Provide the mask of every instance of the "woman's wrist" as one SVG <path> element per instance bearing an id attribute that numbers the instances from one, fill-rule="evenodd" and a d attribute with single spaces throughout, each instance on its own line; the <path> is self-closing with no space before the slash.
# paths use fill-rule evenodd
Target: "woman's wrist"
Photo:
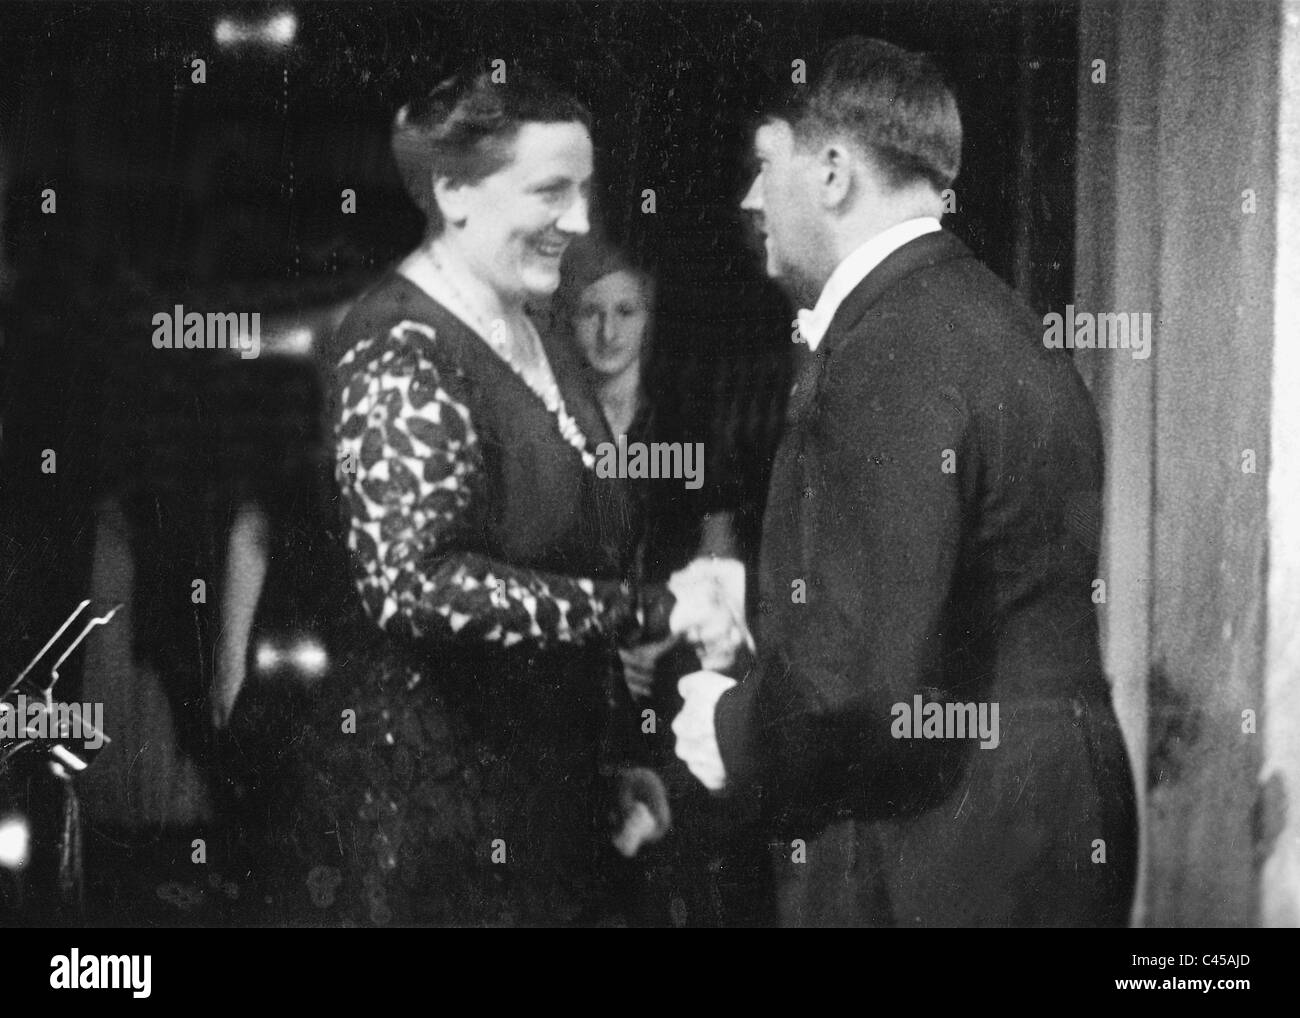
<path id="1" fill-rule="evenodd" d="M 671 634 L 669 622 L 676 601 L 675 596 L 665 584 L 650 584 L 642 588 L 640 601 L 641 617 L 641 637 L 643 641 L 657 642 L 664 639 Z"/>
<path id="2" fill-rule="evenodd" d="M 637 594 L 629 582 L 621 582 L 616 585 L 611 584 L 603 599 L 603 607 L 599 617 L 599 627 L 602 633 L 618 642 L 622 642 L 639 627 L 638 606 Z"/>
<path id="3" fill-rule="evenodd" d="M 621 582 L 607 594 L 600 617 L 600 630 L 618 643 L 625 645 L 663 639 L 669 635 L 669 620 L 676 599 L 664 584 L 650 584 L 636 588 L 627 582 Z"/>

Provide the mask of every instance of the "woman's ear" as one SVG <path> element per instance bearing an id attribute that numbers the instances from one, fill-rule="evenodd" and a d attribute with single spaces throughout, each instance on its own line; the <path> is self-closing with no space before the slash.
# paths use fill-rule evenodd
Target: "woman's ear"
<path id="1" fill-rule="evenodd" d="M 468 216 L 468 197 L 465 184 L 446 177 L 438 177 L 433 180 L 433 197 L 445 222 L 457 226 L 463 225 Z"/>

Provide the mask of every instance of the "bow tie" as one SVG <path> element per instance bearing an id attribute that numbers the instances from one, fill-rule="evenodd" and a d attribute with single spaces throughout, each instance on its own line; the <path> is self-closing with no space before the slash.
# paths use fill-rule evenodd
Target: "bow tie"
<path id="1" fill-rule="evenodd" d="M 809 309 L 799 309 L 796 313 L 796 320 L 800 336 L 810 349 L 815 349 L 823 337 L 823 330 L 817 321 L 813 311 Z"/>

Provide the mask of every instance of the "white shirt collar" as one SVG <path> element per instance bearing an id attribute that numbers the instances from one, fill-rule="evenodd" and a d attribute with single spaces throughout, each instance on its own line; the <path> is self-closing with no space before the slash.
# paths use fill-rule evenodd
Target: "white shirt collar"
<path id="1" fill-rule="evenodd" d="M 813 310 L 800 309 L 797 313 L 799 333 L 812 351 L 817 349 L 843 300 L 880 264 L 891 254 L 902 246 L 923 235 L 941 230 L 941 223 L 934 217 L 922 217 L 905 221 L 889 228 L 862 244 L 841 261 L 827 281 Z"/>

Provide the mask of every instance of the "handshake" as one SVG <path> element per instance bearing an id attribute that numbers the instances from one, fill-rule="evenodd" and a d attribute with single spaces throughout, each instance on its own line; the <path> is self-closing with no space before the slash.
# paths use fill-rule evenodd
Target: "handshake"
<path id="1" fill-rule="evenodd" d="M 651 696 L 658 660 L 683 640 L 696 652 L 702 669 L 680 679 L 678 687 L 685 704 L 673 724 L 678 754 L 707 789 L 720 791 L 726 780 L 712 728 L 712 709 L 719 695 L 735 682 L 717 673 L 732 667 L 742 647 L 754 652 L 754 642 L 744 620 L 745 576 L 743 564 L 735 559 L 701 558 L 671 576 L 665 588 L 658 588 L 646 608 L 636 634 L 643 642 L 619 647 L 625 682 L 636 700 Z M 614 845 L 626 858 L 634 857 L 642 845 L 660 840 L 672 825 L 667 791 L 656 772 L 639 766 L 620 773 Z"/>
<path id="2" fill-rule="evenodd" d="M 671 576 L 667 584 L 663 607 L 671 606 L 666 621 L 667 636 L 656 639 L 654 634 L 663 632 L 665 625 L 661 610 L 657 625 L 648 619 L 645 631 L 652 635 L 649 641 L 619 648 L 629 692 L 636 698 L 647 698 L 652 691 L 656 666 L 660 658 L 683 640 L 697 653 L 702 669 L 719 672 L 731 668 L 742 647 L 754 651 L 754 642 L 745 621 L 745 571 L 740 560 L 714 558 L 698 558 Z"/>

